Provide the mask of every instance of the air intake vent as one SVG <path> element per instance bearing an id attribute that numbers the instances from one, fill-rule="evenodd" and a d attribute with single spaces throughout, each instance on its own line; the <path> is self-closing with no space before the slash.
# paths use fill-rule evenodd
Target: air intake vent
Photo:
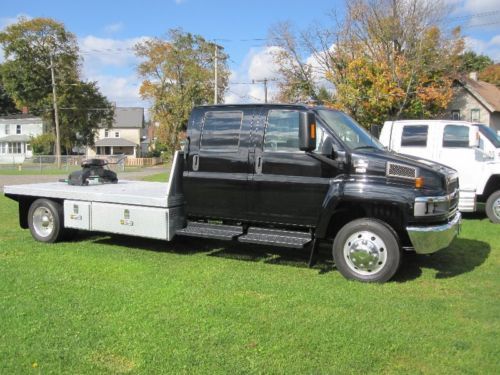
<path id="1" fill-rule="evenodd" d="M 407 179 L 415 179 L 417 176 L 417 171 L 415 167 L 412 167 L 407 165 L 389 162 L 387 164 L 386 175 L 390 177 L 395 177 Z"/>

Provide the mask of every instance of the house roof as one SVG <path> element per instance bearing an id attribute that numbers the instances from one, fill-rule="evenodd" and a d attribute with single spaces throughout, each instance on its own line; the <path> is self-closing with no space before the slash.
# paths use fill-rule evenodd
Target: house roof
<path id="1" fill-rule="evenodd" d="M 116 107 L 115 110 L 113 123 L 112 128 L 142 128 L 144 123 L 144 108 L 140 107 Z"/>
<path id="2" fill-rule="evenodd" d="M 137 144 L 128 140 L 121 138 L 102 138 L 104 139 L 100 139 L 95 142 L 95 146 L 102 147 L 133 147 L 137 146 Z"/>
<path id="3" fill-rule="evenodd" d="M 468 78 L 464 78 L 460 80 L 460 81 L 463 86 L 467 90 L 478 100 L 491 112 L 500 111 L 500 89 L 494 85 L 483 81 L 475 80 Z"/>
<path id="4" fill-rule="evenodd" d="M 22 135 L 13 134 L 15 135 L 10 135 L 0 138 L 0 142 L 26 142 L 30 141 L 31 136 L 20 134 Z"/>
<path id="5" fill-rule="evenodd" d="M 41 117 L 33 114 L 27 113 L 28 114 L 18 113 L 20 114 L 15 114 L 0 116 L 0 119 L 41 119 Z"/>

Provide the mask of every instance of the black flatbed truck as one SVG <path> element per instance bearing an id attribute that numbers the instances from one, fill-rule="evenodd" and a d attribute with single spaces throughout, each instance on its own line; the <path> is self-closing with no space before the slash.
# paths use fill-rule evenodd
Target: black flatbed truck
<path id="1" fill-rule="evenodd" d="M 429 254 L 447 247 L 459 232 L 461 216 L 458 210 L 458 179 L 456 171 L 436 163 L 388 152 L 353 120 L 342 112 L 326 108 L 301 105 L 265 104 L 259 105 L 223 105 L 195 107 L 189 119 L 185 149 L 176 153 L 168 183 L 120 181 L 114 185 L 70 186 L 62 182 L 9 186 L 4 189 L 5 195 L 19 202 L 20 227 L 29 228 L 36 241 L 53 242 L 60 240 L 68 230 L 90 230 L 169 240 L 176 236 L 189 236 L 297 248 L 308 248 L 312 265 L 320 242 L 330 242 L 336 267 L 346 278 L 371 282 L 386 282 L 398 271 L 403 251 L 414 251 L 421 254 Z"/>

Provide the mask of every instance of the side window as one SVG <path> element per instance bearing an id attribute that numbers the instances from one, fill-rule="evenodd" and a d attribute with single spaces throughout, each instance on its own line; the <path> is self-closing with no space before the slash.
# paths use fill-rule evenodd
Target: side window
<path id="1" fill-rule="evenodd" d="M 426 147 L 427 145 L 428 129 L 428 125 L 412 125 L 408 126 L 404 126 L 403 129 L 401 141 L 401 147 Z"/>
<path id="2" fill-rule="evenodd" d="M 239 111 L 215 111 L 206 113 L 201 137 L 200 150 L 237 151 L 239 147 L 239 141 L 241 125 L 242 124 L 243 112 Z"/>
<path id="3" fill-rule="evenodd" d="M 268 114 L 266 131 L 264 141 L 264 151 L 293 152 L 299 151 L 299 112 L 292 110 L 271 110 Z"/>
<path id="4" fill-rule="evenodd" d="M 469 129 L 467 126 L 453 125 L 446 125 L 444 129 L 442 146 L 451 148 L 458 147 L 464 147 L 469 148 Z"/>

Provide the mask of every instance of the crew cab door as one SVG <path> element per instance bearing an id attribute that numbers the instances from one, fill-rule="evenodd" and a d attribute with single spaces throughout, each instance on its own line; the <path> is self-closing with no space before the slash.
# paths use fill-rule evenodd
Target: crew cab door
<path id="1" fill-rule="evenodd" d="M 251 186 L 249 195 L 248 216 L 254 221 L 311 226 L 316 224 L 324 200 L 329 187 L 329 182 L 338 172 L 331 167 L 299 150 L 299 109 L 267 109 L 263 111 L 260 126 L 258 121 L 252 131 L 252 138 L 255 145 L 255 155 L 252 159 L 253 169 Z M 324 139 L 324 133 L 318 125 L 318 138 Z"/>
<path id="2" fill-rule="evenodd" d="M 248 149 L 247 145 L 252 108 L 216 108 L 215 106 L 213 110 L 208 109 L 192 115 L 188 129 L 189 143 L 188 158 L 185 169 L 183 182 L 184 192 L 186 199 L 188 216 L 219 218 L 240 219 L 245 214 L 247 206 L 248 176 Z"/>

